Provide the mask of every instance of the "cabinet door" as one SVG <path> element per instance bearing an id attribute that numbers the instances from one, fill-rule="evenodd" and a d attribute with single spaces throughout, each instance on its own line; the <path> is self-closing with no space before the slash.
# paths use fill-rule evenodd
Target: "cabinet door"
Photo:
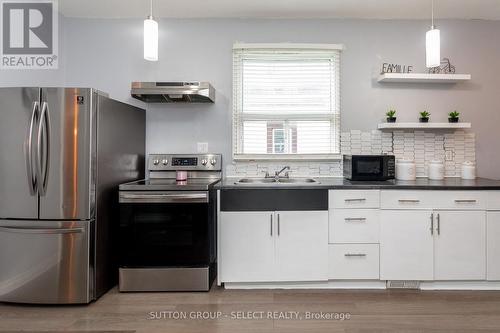
<path id="1" fill-rule="evenodd" d="M 431 233 L 431 211 L 411 210 L 383 210 L 381 214 L 380 247 L 380 276 L 382 280 L 433 280 L 433 236 Z"/>
<path id="2" fill-rule="evenodd" d="M 275 274 L 275 264 L 274 235 L 276 231 L 273 228 L 273 212 L 220 212 L 220 256 L 219 260 L 221 276 L 221 282 L 258 282 L 273 281 Z"/>
<path id="3" fill-rule="evenodd" d="M 280 211 L 276 213 L 277 232 L 276 235 L 276 244 L 277 280 L 282 281 L 316 281 L 328 279 L 328 211 Z"/>
<path id="4" fill-rule="evenodd" d="M 492 211 L 487 213 L 487 279 L 496 281 L 500 280 L 500 211 Z"/>
<path id="5" fill-rule="evenodd" d="M 435 211 L 436 222 L 435 227 L 434 266 L 435 280 L 484 280 L 486 277 L 486 211 Z"/>

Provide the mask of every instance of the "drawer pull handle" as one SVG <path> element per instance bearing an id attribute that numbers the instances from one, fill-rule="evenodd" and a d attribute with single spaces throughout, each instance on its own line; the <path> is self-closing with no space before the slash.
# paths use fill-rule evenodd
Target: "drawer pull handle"
<path id="1" fill-rule="evenodd" d="M 455 202 L 458 203 L 475 203 L 478 201 L 474 199 L 456 199 Z"/>
<path id="2" fill-rule="evenodd" d="M 398 201 L 401 203 L 418 203 L 421 201 L 417 199 L 399 199 Z"/>
<path id="3" fill-rule="evenodd" d="M 366 257 L 367 255 L 363 253 L 347 253 L 346 252 L 345 257 Z"/>
<path id="4" fill-rule="evenodd" d="M 350 199 L 345 199 L 345 202 L 357 202 L 366 201 L 366 198 L 354 198 Z"/>
<path id="5" fill-rule="evenodd" d="M 348 218 L 350 217 L 346 218 L 345 219 L 346 222 L 350 222 L 357 221 L 362 222 L 366 221 L 366 218 L 361 217 L 359 218 Z"/>

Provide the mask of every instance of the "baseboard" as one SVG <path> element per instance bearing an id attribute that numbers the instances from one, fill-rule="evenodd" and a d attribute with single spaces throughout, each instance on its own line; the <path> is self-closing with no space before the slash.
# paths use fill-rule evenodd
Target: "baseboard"
<path id="1" fill-rule="evenodd" d="M 243 283 L 231 282 L 227 282 L 223 284 L 225 289 L 231 290 L 238 289 L 358 289 L 362 290 L 377 289 L 386 289 L 386 281 L 372 280 L 331 280 L 327 281 L 301 282 L 247 282 Z M 474 291 L 485 290 L 500 290 L 500 281 L 433 281 L 431 282 L 428 281 L 424 282 L 420 282 L 420 290 L 470 290 Z"/>

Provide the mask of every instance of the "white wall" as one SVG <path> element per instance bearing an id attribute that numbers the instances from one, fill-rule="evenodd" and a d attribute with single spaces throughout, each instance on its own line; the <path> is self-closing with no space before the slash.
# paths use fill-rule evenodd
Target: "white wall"
<path id="1" fill-rule="evenodd" d="M 462 113 L 462 120 L 473 122 L 473 130 L 477 136 L 477 158 L 479 174 L 486 177 L 500 178 L 500 157 L 496 146 L 500 139 L 500 64 L 499 21 L 438 21 L 442 40 L 442 55 L 450 57 L 459 72 L 472 74 L 472 82 L 455 85 L 414 85 L 408 84 L 382 85 L 374 81 L 383 61 L 414 65 L 415 71 L 424 71 L 425 49 L 424 40 L 429 21 L 325 20 L 239 20 L 221 19 L 199 20 L 160 20 L 160 61 L 152 63 L 142 59 L 142 20 L 105 20 L 64 18 L 64 42 L 61 46 L 66 58 L 64 84 L 80 86 L 91 86 L 109 92 L 112 97 L 139 105 L 143 104 L 130 98 L 130 82 L 153 80 L 209 80 L 217 90 L 216 103 L 212 105 L 148 105 L 147 146 L 149 152 L 196 152 L 196 142 L 207 141 L 211 151 L 223 153 L 227 162 L 231 157 L 231 144 L 232 44 L 237 41 L 258 42 L 344 43 L 346 47 L 342 59 L 342 129 L 373 130 L 389 106 L 398 109 L 398 121 L 415 121 L 417 112 L 427 108 L 432 114 L 432 120 L 446 120 L 446 113 L 455 109 Z M 27 84 L 31 76 L 10 77 L 4 81 L 4 73 L 0 72 L 2 85 Z M 36 74 L 32 81 L 51 80 L 49 74 Z"/>

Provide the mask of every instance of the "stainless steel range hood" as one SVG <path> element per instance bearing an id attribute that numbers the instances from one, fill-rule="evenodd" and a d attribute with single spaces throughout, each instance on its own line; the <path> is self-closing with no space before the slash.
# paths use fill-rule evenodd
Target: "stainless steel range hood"
<path id="1" fill-rule="evenodd" d="M 209 82 L 202 82 L 190 81 L 188 82 L 132 82 L 131 91 L 132 98 L 133 97 L 148 103 L 213 103 L 215 100 L 215 90 Z"/>

